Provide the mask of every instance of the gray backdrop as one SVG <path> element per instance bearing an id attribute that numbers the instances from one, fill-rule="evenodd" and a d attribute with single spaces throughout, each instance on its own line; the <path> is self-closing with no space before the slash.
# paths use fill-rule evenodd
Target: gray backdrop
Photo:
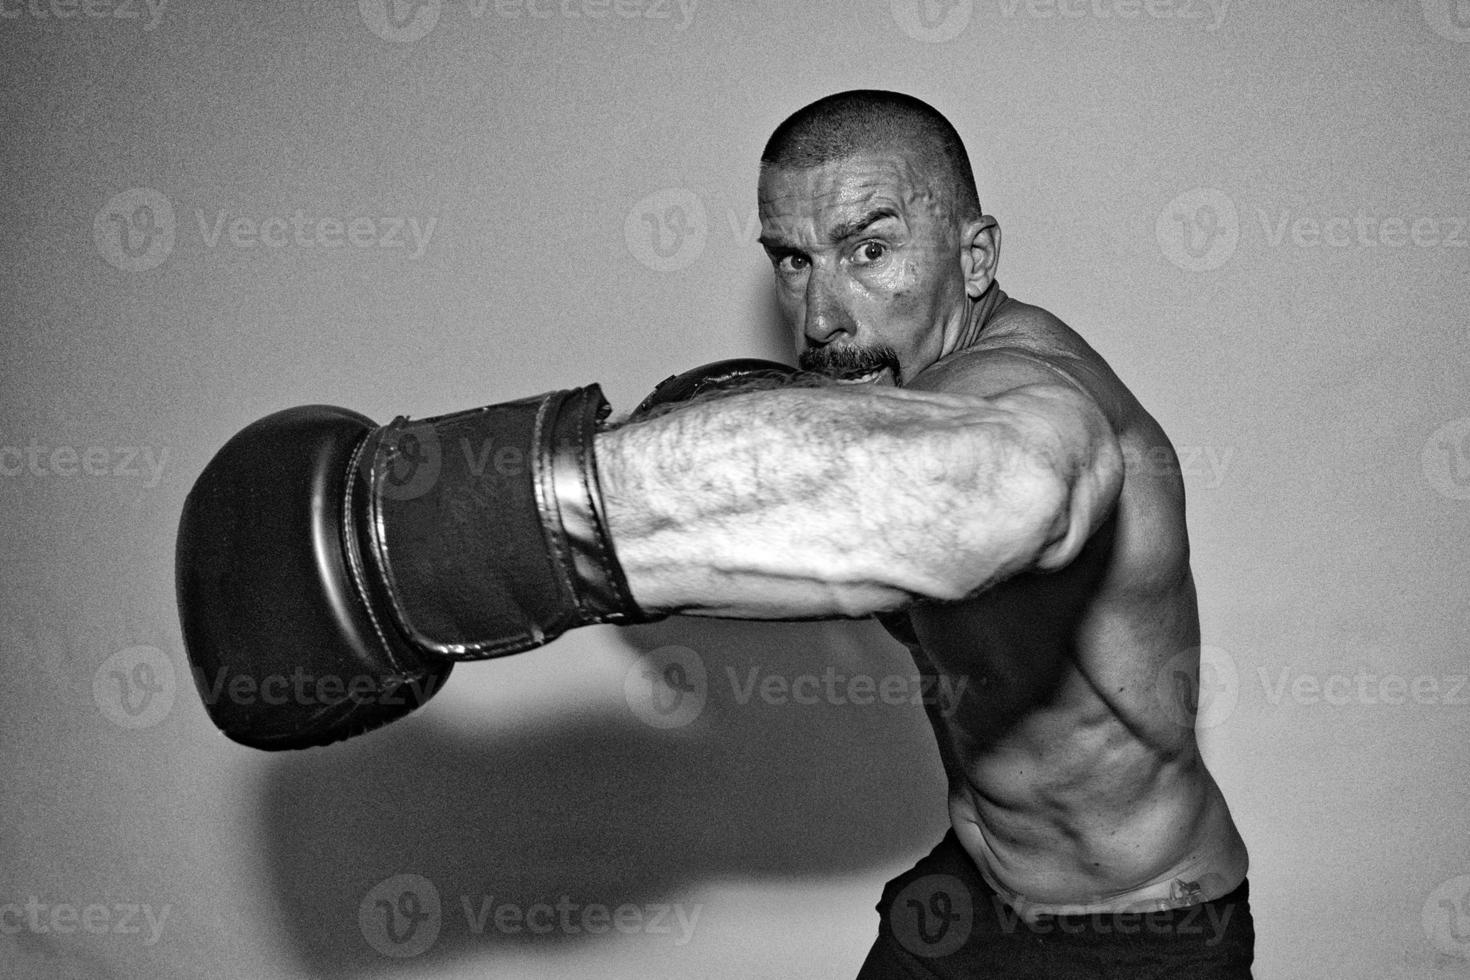
<path id="1" fill-rule="evenodd" d="M 340 403 L 376 417 L 433 414 L 597 380 L 623 410 L 669 373 L 720 356 L 791 354 L 773 323 L 753 204 L 757 153 L 774 124 L 808 100 L 851 86 L 909 90 L 949 114 L 971 147 L 983 202 L 1004 227 L 1003 286 L 1054 311 L 1090 339 L 1169 431 L 1183 454 L 1204 623 L 1201 739 L 1251 849 L 1260 978 L 1464 976 L 1470 967 L 1465 572 L 1470 493 L 1466 299 L 1470 299 L 1470 2 L 1446 0 L 1271 4 L 1239 0 L 870 0 L 792 4 L 661 0 L 464 0 L 247 3 L 122 0 L 0 0 L 0 127 L 4 150 L 0 530 L 7 569 L 0 595 L 0 972 L 19 977 L 850 977 L 874 934 L 879 887 L 937 841 L 945 822 L 939 768 L 899 650 L 870 626 L 671 622 L 634 630 L 584 630 L 532 655 L 468 668 L 421 714 L 334 749 L 273 757 L 234 746 L 213 731 L 188 675 L 172 599 L 172 536 L 184 493 L 216 447 L 254 417 L 295 403 Z M 685 670 L 684 700 L 660 685 L 672 663 Z"/>

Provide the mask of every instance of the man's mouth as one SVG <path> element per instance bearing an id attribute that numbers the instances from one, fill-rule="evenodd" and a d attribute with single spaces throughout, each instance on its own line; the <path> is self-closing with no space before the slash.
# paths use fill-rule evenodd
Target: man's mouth
<path id="1" fill-rule="evenodd" d="M 836 383 L 843 385 L 852 385 L 875 384 L 885 386 L 895 386 L 894 371 L 885 365 L 874 369 L 860 374 L 848 373 L 836 378 Z"/>
<path id="2" fill-rule="evenodd" d="M 822 347 L 805 350 L 798 359 L 802 370 L 825 375 L 840 384 L 873 384 L 897 386 L 899 377 L 899 365 L 897 353 L 888 347 Z"/>

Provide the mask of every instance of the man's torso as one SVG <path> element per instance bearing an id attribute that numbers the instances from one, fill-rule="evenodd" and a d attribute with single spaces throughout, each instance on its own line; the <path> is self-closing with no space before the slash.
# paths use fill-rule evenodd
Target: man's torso
<path id="1" fill-rule="evenodd" d="M 1038 361 L 1091 394 L 1112 423 L 1123 450 L 1127 475 L 1114 513 L 1066 569 L 1018 575 L 961 604 L 913 606 L 906 616 L 884 617 L 885 626 L 911 649 L 921 670 L 949 675 L 958 699 L 928 708 L 950 783 L 950 810 L 958 837 L 994 887 L 1027 913 L 1161 908 L 1216 898 L 1233 890 L 1246 875 L 1246 853 L 1221 794 L 1199 756 L 1192 724 L 1199 629 L 1184 517 L 1184 491 L 1173 449 L 1163 431 L 1083 340 L 1043 310 L 1003 299 L 972 348 L 945 359 L 987 357 Z M 932 390 L 946 390 L 946 371 L 939 371 Z"/>

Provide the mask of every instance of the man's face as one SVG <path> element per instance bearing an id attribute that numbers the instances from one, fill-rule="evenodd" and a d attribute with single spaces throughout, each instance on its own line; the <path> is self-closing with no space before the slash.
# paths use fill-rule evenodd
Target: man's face
<path id="1" fill-rule="evenodd" d="M 784 320 L 795 333 L 802 368 L 865 382 L 894 386 L 908 380 L 944 354 L 962 332 L 967 311 L 959 228 L 941 188 L 901 151 L 864 153 L 803 170 L 770 170 L 762 176 L 759 192 L 761 240 L 775 268 L 778 300 Z"/>

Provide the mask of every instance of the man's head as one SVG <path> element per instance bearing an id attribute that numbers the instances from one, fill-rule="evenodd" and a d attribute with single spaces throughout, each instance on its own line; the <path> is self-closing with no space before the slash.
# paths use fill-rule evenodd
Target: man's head
<path id="1" fill-rule="evenodd" d="M 800 110 L 777 127 L 762 155 L 759 188 L 761 239 L 775 267 L 778 297 L 783 316 L 796 334 L 803 369 L 856 376 L 887 367 L 874 381 L 899 384 L 972 339 L 971 311 L 994 279 L 1000 229 L 982 213 L 965 147 L 953 127 L 933 107 L 906 95 L 880 91 L 852 91 L 829 96 Z"/>

